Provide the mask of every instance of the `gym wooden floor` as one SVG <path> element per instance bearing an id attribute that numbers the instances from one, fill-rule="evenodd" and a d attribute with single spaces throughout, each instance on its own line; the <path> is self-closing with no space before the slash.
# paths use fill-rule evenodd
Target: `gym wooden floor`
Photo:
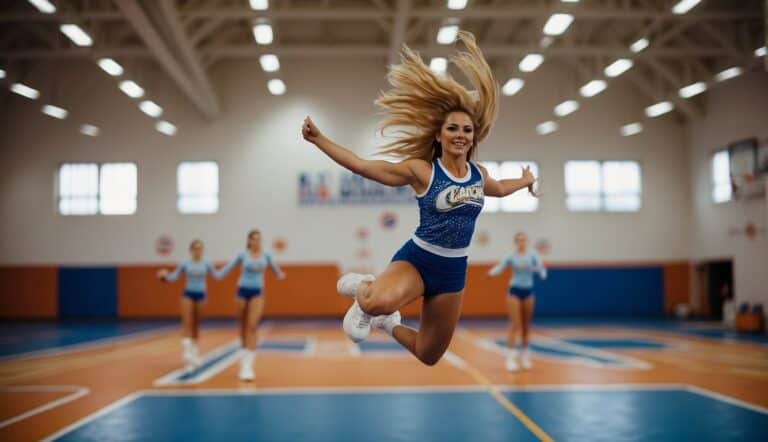
<path id="1" fill-rule="evenodd" d="M 631 321 L 623 322 L 553 320 L 537 322 L 532 346 L 535 366 L 531 371 L 511 373 L 504 370 L 503 345 L 506 324 L 502 321 L 463 321 L 444 359 L 434 367 L 424 367 L 382 333 L 357 346 L 347 340 L 336 321 L 266 321 L 261 329 L 262 344 L 256 360 L 256 382 L 242 383 L 237 380 L 237 345 L 234 322 L 211 323 L 203 328 L 200 341 L 204 362 L 194 373 L 181 370 L 178 328 L 172 323 L 121 324 L 100 326 L 92 324 L 3 324 L 0 331 L 0 440 L 255 440 L 399 440 L 768 440 L 768 338 L 735 336 L 712 324 Z"/>

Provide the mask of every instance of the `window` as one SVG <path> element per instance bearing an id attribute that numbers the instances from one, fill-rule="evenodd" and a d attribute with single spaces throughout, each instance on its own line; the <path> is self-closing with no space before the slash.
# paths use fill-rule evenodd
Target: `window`
<path id="1" fill-rule="evenodd" d="M 484 202 L 483 212 L 535 212 L 538 208 L 538 199 L 529 195 L 526 189 L 522 189 L 504 198 L 486 198 Z M 522 174 L 522 167 L 529 166 L 534 176 L 539 179 L 538 165 L 534 162 L 524 161 L 506 161 L 501 163 L 491 162 L 480 162 L 487 170 L 491 177 L 498 180 L 503 179 L 520 178 Z"/>
<path id="2" fill-rule="evenodd" d="M 481 213 L 492 213 L 500 211 L 500 199 L 494 197 L 484 198 L 484 204 Z M 488 175 L 495 179 L 500 179 L 499 164 L 495 162 L 485 162 L 483 161 L 478 163 L 485 167 L 488 173 Z"/>
<path id="3" fill-rule="evenodd" d="M 639 211 L 641 204 L 641 176 L 639 163 L 628 161 L 608 161 L 603 163 L 602 174 L 602 178 L 604 194 L 604 209 L 608 211 L 621 212 L 630 212 Z"/>
<path id="4" fill-rule="evenodd" d="M 538 208 L 539 199 L 530 195 L 527 189 L 522 189 L 506 197 L 500 199 L 501 206 L 501 210 L 505 212 L 535 212 Z M 502 179 L 515 178 L 521 178 L 523 167 L 528 166 L 537 181 L 540 177 L 537 163 L 531 162 L 506 161 L 500 164 L 500 174 Z M 538 180 L 534 188 L 538 191 Z"/>
<path id="5" fill-rule="evenodd" d="M 219 204 L 218 195 L 219 191 L 218 172 L 218 165 L 214 162 L 185 162 L 178 165 L 177 186 L 178 197 L 177 206 L 180 213 L 187 214 L 208 214 L 217 212 Z"/>
<path id="6" fill-rule="evenodd" d="M 730 161 L 728 149 L 726 149 L 715 152 L 712 158 L 712 198 L 715 203 L 729 202 L 732 198 L 732 191 L 730 173 Z"/>
<path id="7" fill-rule="evenodd" d="M 110 163 L 112 164 L 102 164 L 100 178 L 100 210 L 102 214 L 109 215 L 125 215 L 135 213 L 137 208 L 137 168 L 135 164 L 131 163 Z"/>
<path id="8" fill-rule="evenodd" d="M 629 212 L 638 211 L 641 206 L 641 172 L 639 163 L 631 161 L 568 161 L 565 166 L 566 205 L 569 210 L 576 211 L 596 211 Z"/>
<path id="9" fill-rule="evenodd" d="M 137 206 L 137 166 L 133 163 L 106 163 L 100 165 L 96 163 L 65 163 L 60 166 L 58 178 L 58 211 L 63 215 L 126 215 L 135 213 Z"/>

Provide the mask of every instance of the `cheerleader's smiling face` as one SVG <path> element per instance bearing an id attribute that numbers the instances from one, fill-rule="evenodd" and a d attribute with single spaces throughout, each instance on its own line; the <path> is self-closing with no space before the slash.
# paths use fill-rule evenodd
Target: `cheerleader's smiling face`
<path id="1" fill-rule="evenodd" d="M 443 154 L 459 157 L 465 156 L 474 145 L 474 125 L 471 118 L 466 112 L 460 111 L 454 111 L 447 115 L 439 133 L 436 138 L 442 147 Z"/>

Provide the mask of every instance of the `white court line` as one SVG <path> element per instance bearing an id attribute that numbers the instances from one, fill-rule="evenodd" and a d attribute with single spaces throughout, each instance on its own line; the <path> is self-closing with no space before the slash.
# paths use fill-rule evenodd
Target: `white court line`
<path id="1" fill-rule="evenodd" d="M 60 430 L 42 439 L 42 442 L 49 442 L 61 437 L 72 431 L 76 430 L 80 427 L 85 425 L 96 419 L 137 399 L 141 395 L 138 393 L 132 393 L 87 416 Z"/>
<path id="2" fill-rule="evenodd" d="M 197 376 L 184 382 L 185 385 L 197 384 L 205 381 L 216 375 L 235 363 L 241 358 L 240 352 L 236 349 L 233 354 L 225 358 L 202 372 Z"/>
<path id="3" fill-rule="evenodd" d="M 444 359 L 450 364 L 462 370 L 466 370 L 468 366 L 465 360 L 450 351 L 446 351 L 443 356 L 443 360 Z"/>
<path id="4" fill-rule="evenodd" d="M 19 353 L 0 357 L 0 361 L 4 361 L 11 360 L 15 361 L 33 358 L 52 356 L 80 352 L 111 345 L 111 344 L 129 342 L 157 336 L 178 328 L 177 326 L 162 326 L 152 330 L 148 330 L 134 333 L 130 333 L 120 336 L 98 339 L 89 342 L 66 345 L 55 348 Z"/>
<path id="5" fill-rule="evenodd" d="M 156 386 L 179 385 L 186 385 L 199 383 L 208 379 L 232 364 L 239 355 L 236 349 L 240 347 L 239 339 L 216 348 L 207 354 L 200 360 L 200 367 L 211 361 L 235 349 L 235 353 L 215 364 L 194 377 L 183 381 L 178 379 L 180 377 L 189 372 L 185 367 L 175 370 L 155 380 L 153 384 Z"/>
<path id="6" fill-rule="evenodd" d="M 48 386 L 40 385 L 38 386 L 18 386 L 0 387 L 0 392 L 71 392 L 71 394 L 47 403 L 25 412 L 2 421 L 0 421 L 0 429 L 14 424 L 20 421 L 67 403 L 89 394 L 90 390 L 88 388 L 71 386 Z"/>

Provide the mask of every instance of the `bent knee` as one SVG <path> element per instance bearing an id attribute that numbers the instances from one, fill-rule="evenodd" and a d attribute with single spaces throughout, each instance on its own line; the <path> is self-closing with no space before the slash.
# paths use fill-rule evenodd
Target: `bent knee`
<path id="1" fill-rule="evenodd" d="M 418 359 L 424 364 L 428 366 L 433 366 L 437 364 L 440 360 L 444 354 L 440 353 L 442 354 L 433 354 L 421 355 Z"/>
<path id="2" fill-rule="evenodd" d="M 372 285 L 366 295 L 358 298 L 358 302 L 362 310 L 368 314 L 374 316 L 394 313 L 400 306 L 401 299 L 406 295 L 401 290 L 393 289 L 383 290 Z"/>

